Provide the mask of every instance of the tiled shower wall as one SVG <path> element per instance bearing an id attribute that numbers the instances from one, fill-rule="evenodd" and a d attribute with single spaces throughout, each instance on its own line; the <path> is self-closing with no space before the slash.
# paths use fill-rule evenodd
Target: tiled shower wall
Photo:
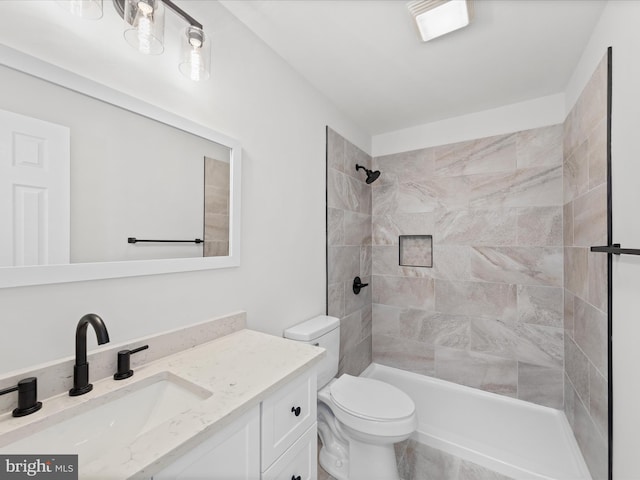
<path id="1" fill-rule="evenodd" d="M 565 411 L 594 480 L 607 479 L 608 394 L 607 385 L 607 254 L 589 252 L 589 245 L 607 245 L 607 149 L 607 59 L 605 56 L 564 123 L 564 261 L 565 373 Z"/>
<path id="2" fill-rule="evenodd" d="M 563 153 L 563 125 L 556 125 L 527 131 L 374 158 L 374 168 L 382 170 L 381 178 L 373 185 L 372 209 L 373 361 L 557 408 L 563 406 L 563 192 L 562 175 Z M 433 234 L 433 268 L 398 266 L 398 235 Z"/>
<path id="3" fill-rule="evenodd" d="M 363 288 L 357 296 L 353 292 L 352 287 L 355 276 L 359 276 L 363 283 L 371 283 L 371 186 L 365 183 L 366 175 L 362 170 L 356 171 L 356 163 L 370 169 L 372 160 L 370 156 L 327 127 L 327 276 L 328 280 L 327 305 L 327 314 L 341 318 L 340 353 L 339 373 L 358 375 L 371 363 L 372 349 L 371 324 L 371 286 Z"/>

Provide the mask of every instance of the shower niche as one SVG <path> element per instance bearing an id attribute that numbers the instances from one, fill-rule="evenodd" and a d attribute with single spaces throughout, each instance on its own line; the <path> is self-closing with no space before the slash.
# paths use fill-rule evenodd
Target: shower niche
<path id="1" fill-rule="evenodd" d="M 433 248 L 432 235 L 400 235 L 398 240 L 399 244 L 399 264 L 400 266 L 433 268 Z"/>

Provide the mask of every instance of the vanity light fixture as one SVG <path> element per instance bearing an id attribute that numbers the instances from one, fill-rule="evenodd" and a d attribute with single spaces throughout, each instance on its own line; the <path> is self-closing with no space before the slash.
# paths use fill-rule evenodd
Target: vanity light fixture
<path id="1" fill-rule="evenodd" d="M 165 6 L 187 22 L 188 26 L 183 31 L 181 41 L 181 56 L 178 67 L 181 73 L 188 78 L 195 81 L 205 80 L 209 78 L 210 72 L 211 43 L 208 35 L 204 32 L 202 24 L 170 0 L 113 0 L 114 5 L 125 21 L 125 40 L 143 54 L 159 54 L 163 52 L 164 22 L 164 10 Z"/>
<path id="2" fill-rule="evenodd" d="M 414 18 L 418 28 L 421 39 L 425 42 L 467 26 L 473 18 L 473 5 L 472 0 L 415 0 L 408 3 L 407 7 Z"/>
<path id="3" fill-rule="evenodd" d="M 211 42 L 208 34 L 204 33 L 203 25 L 179 7 L 172 0 L 111 0 L 118 14 L 124 19 L 124 35 L 126 42 L 143 54 L 154 55 L 164 53 L 164 13 L 165 7 L 172 11 L 189 24 L 181 33 L 181 54 L 178 66 L 181 73 L 188 78 L 195 81 L 205 80 L 210 77 Z M 80 17 L 97 19 L 102 16 L 102 0 L 57 0 L 59 4 L 72 13 Z M 95 13 L 99 6 L 99 16 Z"/>
<path id="4" fill-rule="evenodd" d="M 124 38 L 130 45 L 141 53 L 153 55 L 161 54 L 164 50 L 164 6 L 160 0 L 124 0 Z"/>

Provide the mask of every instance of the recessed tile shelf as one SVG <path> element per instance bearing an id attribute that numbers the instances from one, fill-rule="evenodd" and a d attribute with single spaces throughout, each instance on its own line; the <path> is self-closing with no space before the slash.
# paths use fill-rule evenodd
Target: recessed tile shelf
<path id="1" fill-rule="evenodd" d="M 432 268 L 433 264 L 432 241 L 432 235 L 399 235 L 399 266 L 422 267 Z"/>

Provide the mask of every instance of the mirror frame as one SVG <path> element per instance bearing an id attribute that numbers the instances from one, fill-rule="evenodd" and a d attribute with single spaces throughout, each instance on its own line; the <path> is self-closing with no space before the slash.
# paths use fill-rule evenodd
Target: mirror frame
<path id="1" fill-rule="evenodd" d="M 195 257 L 170 259 L 136 260 L 55 265 L 8 267 L 0 267 L 0 288 L 27 286 L 172 273 L 234 267 L 240 266 L 241 234 L 241 146 L 239 141 L 169 112 L 151 104 L 1 44 L 0 45 L 0 65 L 35 77 L 48 82 L 107 103 L 209 140 L 230 148 L 230 220 L 229 239 L 230 255 L 223 257 Z"/>

